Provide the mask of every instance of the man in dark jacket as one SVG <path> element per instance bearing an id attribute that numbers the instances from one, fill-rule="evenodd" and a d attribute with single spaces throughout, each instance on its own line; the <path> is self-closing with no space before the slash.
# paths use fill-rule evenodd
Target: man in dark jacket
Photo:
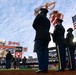
<path id="1" fill-rule="evenodd" d="M 12 56 L 9 50 L 8 53 L 6 55 L 6 69 L 10 69 L 11 67 L 11 62 Z"/>
<path id="2" fill-rule="evenodd" d="M 46 16 L 48 11 L 47 9 L 43 8 L 39 9 L 41 10 L 41 13 L 37 15 L 33 23 L 33 28 L 34 28 L 36 32 L 35 41 L 35 47 L 34 47 L 37 54 L 39 66 L 39 70 L 35 72 L 39 73 L 44 72 L 48 72 L 48 52 L 49 54 L 48 50 L 49 52 L 48 47 L 49 41 L 51 40 L 49 32 L 50 26 L 50 22 Z"/>
<path id="3" fill-rule="evenodd" d="M 66 31 L 68 32 L 66 36 L 66 41 L 67 47 L 69 58 L 70 62 L 69 60 L 70 64 L 70 70 L 75 70 L 75 60 L 74 57 L 75 59 L 74 54 L 75 49 L 73 41 L 74 37 L 73 33 L 72 35 L 73 30 L 74 29 L 70 28 Z"/>
<path id="4" fill-rule="evenodd" d="M 65 41 L 64 37 L 65 31 L 64 27 L 62 25 L 63 20 L 61 19 L 57 19 L 56 21 L 57 25 L 55 27 L 54 31 L 52 35 L 53 36 L 53 40 L 56 45 L 58 56 L 59 61 L 59 65 L 60 69 L 57 71 L 64 71 L 66 67 L 66 62 L 65 58 L 66 60 L 66 55 L 65 46 L 64 45 Z"/>

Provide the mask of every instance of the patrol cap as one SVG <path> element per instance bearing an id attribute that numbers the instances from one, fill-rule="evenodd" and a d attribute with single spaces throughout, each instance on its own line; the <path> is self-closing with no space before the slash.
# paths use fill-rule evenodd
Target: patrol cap
<path id="1" fill-rule="evenodd" d="M 58 18 L 57 17 L 56 22 L 61 22 L 62 24 L 63 20 Z"/>
<path id="2" fill-rule="evenodd" d="M 70 27 L 67 31 L 67 32 L 70 31 L 72 32 L 74 30 L 71 28 Z"/>
<path id="3" fill-rule="evenodd" d="M 46 12 L 47 14 L 48 10 L 45 8 L 41 8 L 41 10 L 40 8 L 41 12 Z"/>

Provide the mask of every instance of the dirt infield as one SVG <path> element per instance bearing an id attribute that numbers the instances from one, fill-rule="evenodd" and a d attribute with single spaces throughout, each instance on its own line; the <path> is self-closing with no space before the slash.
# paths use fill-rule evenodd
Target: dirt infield
<path id="1" fill-rule="evenodd" d="M 65 71 L 61 72 L 51 71 L 51 70 L 47 73 L 36 73 L 35 70 L 5 70 L 3 71 L 4 70 L 0 71 L 0 75 L 76 75 L 76 70 L 74 71 Z"/>

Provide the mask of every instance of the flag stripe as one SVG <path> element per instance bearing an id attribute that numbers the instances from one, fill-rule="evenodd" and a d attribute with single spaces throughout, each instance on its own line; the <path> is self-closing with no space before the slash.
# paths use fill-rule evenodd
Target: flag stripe
<path id="1" fill-rule="evenodd" d="M 76 29 L 76 15 L 72 17 L 73 22 L 74 30 Z"/>
<path id="2" fill-rule="evenodd" d="M 58 18 L 59 19 L 63 19 L 64 15 L 60 13 L 58 13 L 56 17 L 54 14 L 50 16 L 50 20 L 54 27 L 56 24 L 56 19 Z"/>

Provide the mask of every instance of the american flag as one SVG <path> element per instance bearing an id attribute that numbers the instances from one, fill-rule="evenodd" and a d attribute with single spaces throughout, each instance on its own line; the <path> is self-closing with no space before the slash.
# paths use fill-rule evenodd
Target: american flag
<path id="1" fill-rule="evenodd" d="M 56 19 L 58 18 L 59 19 L 63 19 L 64 15 L 61 13 L 60 13 L 56 10 L 51 13 L 50 14 L 50 19 L 49 17 L 50 22 L 53 24 L 54 27 L 56 24 Z"/>
<path id="2" fill-rule="evenodd" d="M 76 15 L 72 17 L 74 27 L 74 31 L 76 28 Z"/>
<path id="3" fill-rule="evenodd" d="M 26 47 L 22 48 L 24 49 L 24 53 L 25 52 L 29 49 Z"/>

